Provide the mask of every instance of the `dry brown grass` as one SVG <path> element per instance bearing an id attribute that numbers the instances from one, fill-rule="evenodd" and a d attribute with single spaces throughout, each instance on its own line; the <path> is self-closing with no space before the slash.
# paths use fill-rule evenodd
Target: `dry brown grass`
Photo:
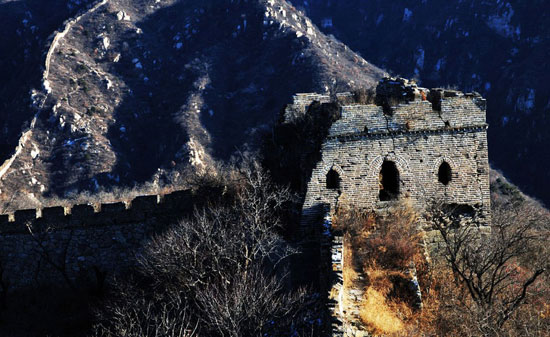
<path id="1" fill-rule="evenodd" d="M 343 268 L 342 272 L 343 278 L 343 284 L 345 288 L 350 288 L 356 286 L 360 274 L 356 271 L 356 267 L 354 265 L 354 257 L 353 250 L 350 245 L 349 240 L 344 240 L 344 245 Z"/>
<path id="2" fill-rule="evenodd" d="M 364 229 L 354 242 L 354 247 L 365 268 L 369 268 L 374 265 L 385 270 L 404 271 L 410 268 L 412 262 L 422 264 L 424 263 L 424 257 L 423 250 L 421 246 L 421 235 L 418 226 L 420 220 L 416 212 L 409 203 L 398 203 L 393 208 L 391 212 L 385 216 L 375 218 L 368 229 Z"/>
<path id="3" fill-rule="evenodd" d="M 353 252 L 346 251 L 345 275 L 351 279 L 358 276 L 363 276 L 365 293 L 360 310 L 360 318 L 373 335 L 394 336 L 507 336 L 550 336 L 550 278 L 547 274 L 529 289 L 524 303 L 509 319 L 500 330 L 492 330 L 486 323 L 487 313 L 472 300 L 466 288 L 443 260 L 435 260 L 428 263 L 421 244 L 421 236 L 418 230 L 419 219 L 410 205 L 403 203 L 394 205 L 393 212 L 383 217 L 350 208 L 341 207 L 334 220 L 346 234 L 347 246 Z M 422 310 L 415 310 L 409 297 L 411 293 L 406 289 L 407 281 L 411 279 L 408 270 L 413 261 L 422 294 Z M 524 274 L 529 275 L 529 269 L 535 259 L 534 254 L 544 251 L 535 245 L 523 259 L 513 260 L 514 272 L 520 278 Z M 530 234 L 540 238 L 540 244 L 546 247 L 548 242 L 545 226 L 538 226 L 538 232 Z"/>
<path id="4" fill-rule="evenodd" d="M 407 281 L 411 278 L 401 271 L 389 270 L 377 266 L 375 261 L 372 261 L 370 266 L 365 268 L 365 273 L 368 278 L 368 285 L 365 291 L 364 300 L 361 307 L 360 316 L 363 323 L 367 326 L 374 335 L 391 335 L 396 336 L 411 335 L 410 331 L 414 329 L 422 312 L 416 310 L 412 307 L 410 299 L 406 293 L 402 288 L 402 283 Z"/>
<path id="5" fill-rule="evenodd" d="M 356 90 L 352 92 L 355 104 L 359 104 L 366 105 L 371 104 L 375 104 L 376 102 L 376 92 L 372 89 L 368 89 L 362 88 Z"/>
<path id="6" fill-rule="evenodd" d="M 403 331 L 405 327 L 403 320 L 399 318 L 395 309 L 399 304 L 388 302 L 387 298 L 382 292 L 378 291 L 372 287 L 366 289 L 363 305 L 360 312 L 361 319 L 370 329 L 373 334 L 395 335 Z"/>
<path id="7" fill-rule="evenodd" d="M 359 235 L 363 237 L 366 237 L 374 227 L 376 219 L 374 213 L 351 207 L 352 201 L 347 200 L 347 196 L 343 193 L 339 199 L 339 206 L 332 220 L 333 226 L 334 229 L 355 237 Z"/>
<path id="8" fill-rule="evenodd" d="M 422 265 L 426 262 L 420 243 L 421 238 L 418 231 L 419 217 L 409 203 L 403 202 L 395 204 L 391 213 L 383 217 L 377 216 L 371 212 L 365 212 L 344 206 L 340 207 L 333 221 L 345 234 L 344 265 L 344 286 L 348 288 L 365 288 L 365 293 L 360 310 L 360 318 L 372 334 L 401 336 L 410 332 L 412 323 L 417 324 L 419 313 L 411 307 L 413 302 L 408 287 L 411 277 L 408 273 L 411 263 Z M 360 275 L 364 275 L 362 283 L 357 282 Z"/>

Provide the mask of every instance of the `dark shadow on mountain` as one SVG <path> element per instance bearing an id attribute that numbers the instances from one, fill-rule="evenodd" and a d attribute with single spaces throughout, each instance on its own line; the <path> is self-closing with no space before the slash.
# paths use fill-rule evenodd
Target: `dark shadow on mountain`
<path id="1" fill-rule="evenodd" d="M 0 162 L 6 160 L 13 152 L 20 136 L 21 132 L 28 124 L 35 112 L 31 105 L 30 89 L 40 89 L 45 51 L 48 43 L 48 36 L 61 26 L 63 22 L 85 7 L 91 1 L 82 1 L 71 9 L 67 5 L 67 0 L 53 0 L 49 1 L 33 0 L 25 0 L 23 1 L 11 1 L 0 5 L 0 16 L 3 28 L 0 32 L 0 60 L 0 76 L 2 80 L 0 84 Z"/>
<path id="2" fill-rule="evenodd" d="M 115 122 L 108 131 L 108 137 L 117 155 L 117 163 L 112 172 L 98 175 L 89 181 L 71 187 L 63 183 L 63 174 L 58 175 L 51 184 L 57 193 L 71 189 L 93 189 L 96 183 L 107 188 L 114 184 L 110 177 L 117 176 L 121 179 L 116 185 L 132 185 L 150 180 L 159 168 L 167 168 L 189 161 L 183 148 L 190 136 L 207 146 L 216 159 L 228 159 L 235 150 L 246 142 L 254 140 L 255 129 L 268 127 L 283 106 L 290 101 L 293 93 L 320 89 L 314 78 L 318 71 L 302 52 L 306 51 L 307 43 L 293 35 L 274 32 L 264 39 L 263 13 L 255 5 L 239 3 L 222 6 L 213 3 L 196 5 L 181 2 L 157 11 L 138 24 L 144 33 L 139 39 L 131 32 L 121 40 L 128 42 L 136 57 L 124 57 L 119 63 L 113 64 L 113 72 L 119 74 L 130 89 L 114 113 Z M 69 162 L 54 164 L 59 166 L 52 170 L 61 172 L 71 167 Z M 187 18 L 194 20 L 194 33 L 186 32 Z M 238 25 L 244 27 L 239 34 L 234 34 Z M 199 113 L 198 118 L 189 118 L 188 114 Z M 194 99 L 202 103 L 198 107 L 193 106 Z M 302 53 L 302 60 L 295 59 Z M 142 68 L 136 67 L 137 62 Z"/>
<path id="3" fill-rule="evenodd" d="M 293 25 L 300 25 L 305 31 L 305 24 L 299 13 L 290 12 L 286 14 L 286 23 L 265 21 L 266 5 L 260 2 L 220 2 L 213 1 L 182 2 L 157 10 L 137 24 L 143 33 L 130 29 L 116 39 L 120 44 L 114 49 L 125 50 L 119 63 L 109 63 L 109 72 L 119 77 L 128 88 L 122 102 L 116 107 L 107 136 L 116 155 L 116 164 L 111 172 L 99 174 L 90 179 L 83 178 L 75 183 L 64 182 L 65 174 L 74 167 L 69 163 L 51 163 L 57 165 L 51 185 L 57 195 L 68 190 L 94 189 L 99 186 L 108 189 L 112 186 L 131 186 L 151 180 L 159 170 L 189 165 L 189 140 L 202 145 L 214 160 L 228 160 L 237 149 L 258 148 L 259 137 L 270 129 L 283 107 L 292 100 L 292 95 L 298 92 L 324 92 L 329 89 L 349 88 L 350 83 L 375 83 L 384 73 L 377 68 L 365 63 L 341 43 L 317 33 L 306 37 L 303 32 L 297 33 Z M 80 177 L 86 177 L 89 171 L 83 172 Z"/>
<path id="4" fill-rule="evenodd" d="M 479 91 L 488 101 L 487 115 L 490 126 L 488 130 L 490 161 L 525 192 L 541 199 L 550 206 L 550 190 L 545 182 L 550 179 L 550 172 L 547 168 L 550 163 L 550 134 L 547 130 L 550 125 L 550 83 L 547 79 L 550 68 L 550 33 L 548 5 L 545 0 L 535 0 L 529 3 L 519 0 L 512 0 L 505 2 L 449 1 L 434 2 L 424 1 L 411 2 L 403 1 L 359 1 L 290 0 L 297 6 L 303 6 L 313 21 L 319 25 L 326 34 L 333 34 L 373 63 L 391 70 L 408 78 L 419 77 L 425 87 L 455 86 L 462 91 Z M 523 109 L 532 89 L 534 92 L 534 105 L 528 109 Z"/>

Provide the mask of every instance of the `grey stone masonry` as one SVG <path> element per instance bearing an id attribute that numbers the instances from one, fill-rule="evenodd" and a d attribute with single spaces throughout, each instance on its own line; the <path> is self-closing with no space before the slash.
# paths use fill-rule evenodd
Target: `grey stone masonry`
<path id="1" fill-rule="evenodd" d="M 361 323 L 359 315 L 364 292 L 360 287 L 353 287 L 349 289 L 345 287 L 343 271 L 344 265 L 344 238 L 339 231 L 335 231 L 332 227 L 332 216 L 329 210 L 323 218 L 323 230 L 321 240 L 321 255 L 326 254 L 330 254 L 330 267 L 328 267 L 328 275 L 324 277 L 331 283 L 324 287 L 328 292 L 328 308 L 332 318 L 331 325 L 331 333 L 333 337 L 364 337 L 368 336 L 367 328 Z"/>
<path id="2" fill-rule="evenodd" d="M 345 288 L 342 272 L 344 249 L 341 233 L 332 233 L 330 215 L 335 213 L 339 206 L 350 206 L 384 215 L 395 201 L 405 199 L 417 210 L 424 212 L 434 201 L 465 212 L 460 216 L 481 226 L 481 230 L 490 229 L 490 201 L 486 109 L 486 102 L 478 93 L 466 94 L 452 90 L 419 88 L 415 83 L 402 79 L 385 78 L 376 89 L 375 104 L 356 104 L 351 93 L 338 94 L 334 99 L 340 107 L 340 118 L 333 123 L 321 147 L 320 159 L 313 168 L 308 184 L 302 211 L 301 230 L 304 242 L 319 240 L 321 261 L 329 260 L 331 266 L 320 265 L 320 279 L 333 281 L 325 288 L 330 292 L 329 308 L 333 317 L 333 336 L 368 336 L 358 315 L 364 294 L 362 288 Z M 313 94 L 298 94 L 284 112 L 286 121 L 290 121 L 305 113 L 313 102 L 329 103 L 329 96 Z M 427 224 L 422 224 L 427 234 L 429 247 L 435 246 L 433 232 Z M 413 271 L 411 281 L 420 307 L 421 298 Z M 318 221 L 324 215 L 323 227 Z"/>
<path id="3" fill-rule="evenodd" d="M 191 190 L 183 190 L 164 195 L 139 196 L 130 202 L 74 205 L 70 207 L 55 207 L 40 209 L 19 210 L 12 214 L 0 214 L 0 266 L 2 270 L 2 281 L 12 289 L 51 284 L 63 284 L 64 278 L 59 269 L 63 269 L 67 277 L 76 283 L 87 282 L 94 279 L 96 271 L 102 271 L 108 278 L 125 273 L 136 266 L 136 260 L 145 245 L 154 235 L 192 212 L 195 201 Z"/>
<path id="4" fill-rule="evenodd" d="M 332 221 L 330 211 L 328 211 L 323 218 L 323 231 L 321 234 L 321 256 L 330 255 L 320 260 L 327 261 L 331 266 L 323 266 L 328 272 L 325 278 L 328 283 L 322 287 L 328 291 L 328 308 L 332 317 L 331 327 L 332 331 L 332 336 L 344 336 L 343 325 L 344 327 L 344 318 L 341 312 L 342 301 L 341 300 L 341 294 L 343 290 L 343 237 L 337 233 L 333 232 L 332 227 Z"/>
<path id="5" fill-rule="evenodd" d="M 324 103 L 328 103 L 331 101 L 331 97 L 328 95 L 319 94 L 315 93 L 299 93 L 293 96 L 293 103 L 288 105 L 285 110 L 284 119 L 288 121 L 293 120 L 302 115 L 304 115 L 310 105 L 314 102 Z"/>
<path id="6" fill-rule="evenodd" d="M 321 204 L 328 205 L 333 209 L 339 204 L 348 203 L 356 207 L 371 210 L 379 209 L 386 201 L 381 196 L 385 187 L 384 180 L 394 179 L 399 182 L 393 188 L 393 198 L 407 198 L 419 209 L 425 209 L 431 201 L 460 205 L 468 205 L 474 209 L 477 221 L 488 226 L 490 218 L 489 170 L 485 100 L 477 94 L 465 94 L 451 90 L 419 88 L 413 83 L 400 79 L 383 79 L 379 86 L 390 87 L 392 94 L 399 96 L 401 91 L 406 100 L 396 98 L 390 112 L 382 106 L 352 104 L 341 106 L 341 118 L 333 123 L 321 151 L 322 159 L 315 166 L 308 184 L 302 215 L 302 226 L 311 226 L 316 206 Z M 386 161 L 396 168 L 397 174 L 390 172 L 391 178 L 381 170 Z M 330 186 L 329 171 L 337 172 L 337 186 Z M 308 110 L 303 107 L 305 99 L 298 100 L 300 110 Z M 295 97 L 315 97 L 312 93 Z"/>

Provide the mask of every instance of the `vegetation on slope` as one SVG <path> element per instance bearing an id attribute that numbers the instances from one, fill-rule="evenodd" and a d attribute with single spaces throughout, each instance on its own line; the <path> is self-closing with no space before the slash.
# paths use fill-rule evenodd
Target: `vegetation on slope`
<path id="1" fill-rule="evenodd" d="M 393 212 L 385 217 L 377 217 L 351 209 L 340 210 L 335 223 L 345 229 L 350 258 L 344 267 L 344 279 L 345 286 L 364 288 L 365 294 L 360 313 L 362 321 L 374 335 L 473 336 L 546 336 L 550 331 L 550 307 L 549 266 L 550 252 L 547 246 L 547 238 L 550 233 L 548 212 L 530 200 L 506 199 L 493 194 L 493 215 L 492 232 L 483 234 L 475 225 L 459 226 L 457 220 L 442 208 L 434 206 L 428 219 L 440 237 L 437 250 L 432 246 L 430 261 L 426 259 L 422 236 L 418 229 L 419 219 L 412 208 L 397 204 Z M 412 286 L 411 266 L 415 267 L 421 293 L 422 305 L 418 307 L 418 298 Z"/>
<path id="2" fill-rule="evenodd" d="M 126 186 L 151 180 L 160 172 L 179 170 L 183 165 L 203 169 L 218 159 L 227 161 L 240 146 L 255 148 L 258 132 L 268 129 L 281 106 L 289 101 L 295 92 L 325 92 L 347 90 L 355 86 L 373 86 L 385 72 L 369 64 L 335 39 L 324 35 L 307 18 L 284 0 L 262 1 L 164 1 L 142 0 L 136 1 L 110 0 L 93 12 L 87 13 L 75 24 L 70 27 L 51 53 L 44 109 L 28 135 L 28 139 L 0 182 L 1 193 L 14 201 L 22 200 L 34 202 L 51 195 L 62 196 L 84 190 L 94 191 L 111 186 Z"/>

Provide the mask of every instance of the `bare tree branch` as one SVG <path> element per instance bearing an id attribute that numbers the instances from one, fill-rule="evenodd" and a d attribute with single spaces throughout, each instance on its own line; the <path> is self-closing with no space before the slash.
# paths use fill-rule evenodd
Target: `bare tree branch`
<path id="1" fill-rule="evenodd" d="M 499 330 L 516 310 L 523 304 L 530 288 L 548 268 L 548 254 L 532 254 L 537 249 L 537 241 L 541 239 L 540 228 L 548 222 L 547 218 L 526 202 L 521 204 L 495 203 L 493 207 L 493 216 L 490 234 L 483 234 L 478 225 L 472 221 L 464 223 L 450 210 L 439 203 L 430 209 L 431 221 L 435 229 L 440 233 L 444 251 L 443 255 L 453 272 L 458 285 L 465 286 L 470 297 L 477 307 L 481 327 L 484 334 Z M 525 260 L 530 253 L 530 261 Z"/>

